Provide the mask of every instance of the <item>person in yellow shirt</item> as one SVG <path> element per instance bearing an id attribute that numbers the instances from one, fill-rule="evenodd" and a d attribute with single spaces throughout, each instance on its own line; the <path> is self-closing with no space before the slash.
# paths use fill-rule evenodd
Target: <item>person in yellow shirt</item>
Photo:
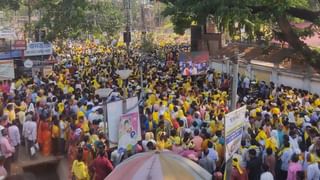
<path id="1" fill-rule="evenodd" d="M 275 103 L 271 103 L 272 107 L 271 110 L 271 114 L 281 115 L 280 114 L 280 110 Z"/>
<path id="2" fill-rule="evenodd" d="M 76 122 L 75 124 L 76 124 L 78 128 L 81 128 L 84 133 L 85 133 L 89 132 L 90 128 L 89 130 L 89 124 L 87 120 L 85 120 L 84 116 L 80 116 Z"/>
<path id="3" fill-rule="evenodd" d="M 59 121 L 56 117 L 55 115 L 53 118 L 52 134 L 51 132 L 52 138 L 52 151 L 53 155 L 58 155 L 59 153 L 59 140 L 60 134 Z"/>
<path id="4" fill-rule="evenodd" d="M 74 88 L 72 86 L 68 86 L 67 91 L 68 93 L 72 94 L 74 92 Z"/>
<path id="5" fill-rule="evenodd" d="M 156 110 L 152 113 L 152 118 L 153 120 L 156 124 L 157 126 L 159 123 L 159 114 L 158 109 L 154 109 Z"/>
<path id="6" fill-rule="evenodd" d="M 261 144 L 262 145 L 264 145 L 267 139 L 268 138 L 266 133 L 265 132 L 261 127 L 258 131 L 258 133 L 256 137 L 255 136 L 255 140 Z"/>
<path id="7" fill-rule="evenodd" d="M 10 125 L 11 124 L 13 120 L 17 119 L 16 118 L 16 116 L 14 108 L 14 104 L 10 103 L 9 103 L 4 111 L 4 115 L 5 113 L 8 117 Z"/>
<path id="8" fill-rule="evenodd" d="M 77 158 L 77 159 L 73 161 L 72 167 L 72 171 L 73 179 L 78 180 L 89 180 L 90 178 L 88 168 L 84 161 L 83 162 L 83 157 L 82 153 L 78 153 Z"/>
<path id="9" fill-rule="evenodd" d="M 58 105 L 58 111 L 61 115 L 63 113 L 64 109 L 64 104 L 65 103 L 62 102 L 58 103 L 57 107 Z"/>
<path id="10" fill-rule="evenodd" d="M 314 106 L 317 107 L 319 107 L 320 105 L 320 98 L 317 98 L 314 102 Z"/>
<path id="11" fill-rule="evenodd" d="M 171 134 L 169 138 L 171 144 L 175 146 L 180 146 L 181 144 L 181 137 L 178 136 L 177 133 L 176 129 L 172 129 L 171 132 Z"/>
<path id="12" fill-rule="evenodd" d="M 168 149 L 168 150 L 172 148 L 172 146 L 171 141 L 169 141 L 165 134 L 166 133 L 162 133 L 160 136 L 159 140 L 158 140 L 156 145 L 157 149 L 158 150 L 162 151 L 163 150 Z"/>

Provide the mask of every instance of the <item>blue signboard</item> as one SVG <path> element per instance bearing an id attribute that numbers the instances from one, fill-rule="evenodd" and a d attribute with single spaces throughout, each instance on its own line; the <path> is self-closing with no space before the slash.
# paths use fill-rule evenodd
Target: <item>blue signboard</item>
<path id="1" fill-rule="evenodd" d="M 18 58 L 22 57 L 22 51 L 20 50 L 12 50 L 10 51 L 4 52 L 0 52 L 0 60 L 11 59 Z"/>

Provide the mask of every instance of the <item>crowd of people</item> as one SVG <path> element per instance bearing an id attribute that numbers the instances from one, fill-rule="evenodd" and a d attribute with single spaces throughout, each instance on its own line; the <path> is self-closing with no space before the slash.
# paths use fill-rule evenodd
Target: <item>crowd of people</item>
<path id="1" fill-rule="evenodd" d="M 31 159 L 37 158 L 38 152 L 44 156 L 55 155 L 66 155 L 69 161 L 70 179 L 83 180 L 104 180 L 120 162 L 137 153 L 156 150 L 168 150 L 190 159 L 204 168 L 217 179 L 221 179 L 226 165 L 224 154 L 224 115 L 228 113 L 229 93 L 231 78 L 228 74 L 219 73 L 209 68 L 206 74 L 195 76 L 182 76 L 177 63 L 167 63 L 158 59 L 155 53 L 143 58 L 133 49 L 129 58 L 125 49 L 100 46 L 93 43 L 73 43 L 55 48 L 58 61 L 49 75 L 36 74 L 32 77 L 23 77 L 10 81 L 0 82 L 1 101 L 0 126 L 1 135 L 0 140 L 0 176 L 10 175 L 11 162 L 19 160 L 19 148 L 25 146 Z M 252 82 L 245 76 L 239 74 L 238 100 L 237 107 L 247 106 L 246 122 L 239 151 L 232 158 L 231 180 L 270 180 L 274 179 L 295 180 L 301 179 L 320 180 L 320 136 L 319 131 L 320 109 L 320 99 L 318 95 L 305 91 L 284 86 L 268 85 L 264 82 Z M 105 116 L 102 108 L 103 100 L 95 91 L 101 88 L 112 88 L 113 92 L 107 101 L 109 102 L 137 95 L 140 99 L 140 121 L 143 139 L 133 146 L 124 150 L 109 146 L 110 142 L 104 131 Z M 121 69 L 131 69 L 134 73 L 126 80 L 122 80 L 116 72 Z M 167 56 L 173 60 L 179 54 L 174 47 L 174 52 Z"/>

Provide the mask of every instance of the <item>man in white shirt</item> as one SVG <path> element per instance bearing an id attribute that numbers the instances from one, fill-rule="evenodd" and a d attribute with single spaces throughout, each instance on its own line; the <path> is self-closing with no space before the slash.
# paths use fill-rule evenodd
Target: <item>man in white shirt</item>
<path id="1" fill-rule="evenodd" d="M 250 85 L 250 79 L 246 76 L 243 81 L 243 85 L 242 85 L 244 89 L 244 95 L 247 95 L 248 91 L 249 93 Z"/>
<path id="2" fill-rule="evenodd" d="M 215 161 L 211 159 L 208 155 L 209 155 L 209 151 L 208 150 L 204 150 L 203 153 L 202 157 L 199 161 L 199 165 L 203 168 L 207 170 L 210 174 L 213 174 L 215 169 Z"/>
<path id="3" fill-rule="evenodd" d="M 1 151 L 3 156 L 6 158 L 4 164 L 4 166 L 10 176 L 11 168 L 11 164 L 14 151 L 15 153 L 15 148 L 10 144 L 8 136 L 8 132 L 7 129 L 2 129 L 1 131 L 2 137 L 0 137 L 0 151 Z"/>
<path id="4" fill-rule="evenodd" d="M 18 159 L 19 153 L 18 155 L 19 151 L 19 147 L 21 142 L 21 139 L 19 129 L 17 125 L 17 120 L 14 120 L 10 126 L 9 125 L 8 131 L 9 139 L 11 143 L 12 147 L 13 145 L 15 149 L 15 153 L 13 155 L 13 161 L 17 161 Z"/>
<path id="5" fill-rule="evenodd" d="M 318 160 L 318 162 L 308 165 L 307 172 L 307 180 L 319 180 L 320 178 L 320 160 Z"/>
<path id="6" fill-rule="evenodd" d="M 31 147 L 33 147 L 37 139 L 37 125 L 34 118 L 31 116 L 27 116 L 26 121 L 23 125 L 23 129 L 22 133 L 24 138 L 26 139 L 27 149 L 31 158 L 32 158 L 34 154 L 32 156 L 31 151 Z"/>
<path id="7" fill-rule="evenodd" d="M 263 163 L 262 168 L 264 172 L 261 174 L 260 179 L 261 180 L 274 180 L 274 178 L 272 174 L 269 170 L 269 168 L 265 163 L 264 165 Z"/>
<path id="8" fill-rule="evenodd" d="M 99 121 L 103 120 L 104 116 L 103 115 L 103 109 L 101 108 L 97 108 L 99 109 L 95 110 L 95 112 L 89 114 L 88 119 L 90 123 L 94 123 L 94 121 L 97 121 L 96 124 L 99 124 Z"/>
<path id="9" fill-rule="evenodd" d="M 4 125 L 6 123 L 7 119 L 7 115 L 4 115 L 0 117 L 0 133 L 2 130 L 3 129 L 5 128 Z M 0 138 L 2 136 L 1 132 L 0 134 Z"/>
<path id="10" fill-rule="evenodd" d="M 60 119 L 59 123 L 60 133 L 59 148 L 59 153 L 60 153 L 64 154 L 65 152 L 65 147 L 66 133 L 67 125 L 68 125 L 64 118 L 64 117 Z"/>
<path id="11" fill-rule="evenodd" d="M 197 75 L 198 73 L 198 72 L 197 68 L 194 64 L 192 68 L 192 73 L 190 74 L 194 75 Z"/>
<path id="12" fill-rule="evenodd" d="M 299 145 L 299 143 L 301 140 L 299 136 L 297 136 L 296 132 L 292 131 L 290 131 L 289 134 L 289 142 L 291 146 L 292 151 L 297 154 L 300 154 L 301 152 Z"/>

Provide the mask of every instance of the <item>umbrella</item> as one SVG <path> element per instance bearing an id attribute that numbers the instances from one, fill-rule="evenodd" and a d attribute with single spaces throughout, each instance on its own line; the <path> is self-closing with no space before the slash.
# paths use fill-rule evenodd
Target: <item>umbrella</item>
<path id="1" fill-rule="evenodd" d="M 179 155 L 173 153 L 169 151 L 151 151 L 153 152 L 140 153 L 133 156 L 123 162 L 117 166 L 105 180 L 168 180 L 177 180 L 181 179 L 186 180 L 211 180 L 212 177 L 211 174 L 194 162 Z"/>
<path id="2" fill-rule="evenodd" d="M 132 73 L 134 71 L 127 69 L 123 70 L 117 70 L 116 72 L 120 77 L 120 78 L 124 80 L 128 79 L 128 78 Z"/>
<path id="3" fill-rule="evenodd" d="M 100 88 L 102 89 L 97 89 L 95 92 L 96 95 L 99 95 L 99 97 L 104 98 L 106 98 L 112 93 L 113 89 L 109 88 Z"/>

